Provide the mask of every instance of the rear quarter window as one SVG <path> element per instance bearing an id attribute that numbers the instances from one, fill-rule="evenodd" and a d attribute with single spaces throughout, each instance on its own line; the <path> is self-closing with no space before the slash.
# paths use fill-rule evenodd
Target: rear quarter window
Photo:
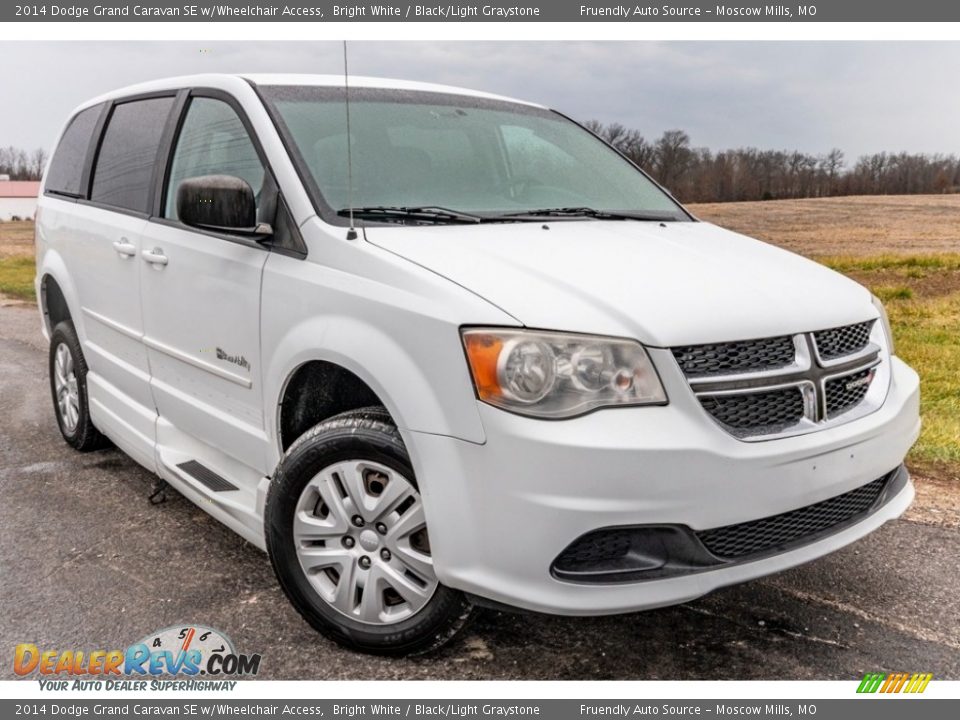
<path id="1" fill-rule="evenodd" d="M 122 103 L 114 107 L 103 138 L 95 167 L 91 197 L 92 201 L 119 208 L 145 213 L 149 210 L 151 181 L 165 124 L 174 102 L 174 97 L 161 97 Z"/>
<path id="2" fill-rule="evenodd" d="M 62 137 L 52 158 L 45 182 L 45 191 L 72 197 L 81 197 L 85 192 L 85 188 L 81 188 L 83 169 L 97 123 L 103 108 L 102 104 L 83 110 L 73 117 Z"/>

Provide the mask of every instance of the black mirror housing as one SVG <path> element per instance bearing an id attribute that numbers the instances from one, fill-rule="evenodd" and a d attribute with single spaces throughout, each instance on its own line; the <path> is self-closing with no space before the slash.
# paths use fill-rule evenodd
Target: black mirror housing
<path id="1" fill-rule="evenodd" d="M 177 213 L 180 221 L 187 225 L 200 228 L 245 234 L 255 234 L 257 230 L 257 211 L 254 193 L 250 185 L 241 178 L 225 175 L 205 175 L 182 180 L 177 188 L 176 201 Z"/>

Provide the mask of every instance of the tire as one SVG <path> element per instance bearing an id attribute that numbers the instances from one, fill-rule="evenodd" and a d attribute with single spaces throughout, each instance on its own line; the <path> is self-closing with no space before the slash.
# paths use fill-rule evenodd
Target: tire
<path id="1" fill-rule="evenodd" d="M 52 398 L 58 426 L 65 441 L 76 450 L 86 452 L 102 448 L 108 445 L 108 441 L 95 427 L 90 416 L 86 379 L 88 369 L 72 322 L 64 321 L 57 324 L 51 336 L 48 365 Z"/>
<path id="2" fill-rule="evenodd" d="M 286 452 L 271 483 L 266 501 L 265 528 L 267 550 L 277 579 L 294 607 L 313 628 L 340 644 L 356 651 L 383 655 L 411 655 L 429 652 L 447 643 L 468 624 L 473 608 L 466 596 L 439 583 L 433 572 L 421 501 L 410 461 L 399 433 L 385 408 L 372 407 L 346 412 L 322 422 L 300 437 Z"/>

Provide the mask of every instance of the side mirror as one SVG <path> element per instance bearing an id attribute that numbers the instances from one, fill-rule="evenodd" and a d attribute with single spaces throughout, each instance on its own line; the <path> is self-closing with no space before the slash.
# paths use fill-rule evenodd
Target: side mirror
<path id="1" fill-rule="evenodd" d="M 268 236 L 273 233 L 269 225 L 257 223 L 257 212 L 255 196 L 249 184 L 243 179 L 226 175 L 208 175 L 184 179 L 178 186 L 176 196 L 177 215 L 182 223 L 193 227 L 236 234 Z"/>

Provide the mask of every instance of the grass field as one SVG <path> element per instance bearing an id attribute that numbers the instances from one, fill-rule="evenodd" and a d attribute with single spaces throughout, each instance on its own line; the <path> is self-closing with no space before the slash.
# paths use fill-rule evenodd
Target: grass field
<path id="1" fill-rule="evenodd" d="M 34 255 L 34 223 L 28 222 L 0 222 L 0 260 L 13 256 Z"/>
<path id="2" fill-rule="evenodd" d="M 689 205 L 690 209 L 700 218 L 811 257 L 846 255 L 862 256 L 884 254 L 909 255 L 960 252 L 960 194 L 954 195 L 870 196 L 736 203 Z"/>
<path id="3" fill-rule="evenodd" d="M 893 326 L 897 353 L 921 374 L 923 432 L 910 457 L 912 467 L 923 467 L 938 478 L 956 478 L 960 473 L 960 195 L 832 198 L 809 200 L 693 205 L 690 209 L 701 218 L 814 258 L 862 283 L 884 300 Z M 0 223 L 0 294 L 33 301 L 33 227 L 31 223 Z"/>
<path id="4" fill-rule="evenodd" d="M 20 300 L 34 300 L 33 277 L 35 272 L 33 260 L 34 250 L 34 224 L 30 222 L 0 222 L 0 295 Z"/>

